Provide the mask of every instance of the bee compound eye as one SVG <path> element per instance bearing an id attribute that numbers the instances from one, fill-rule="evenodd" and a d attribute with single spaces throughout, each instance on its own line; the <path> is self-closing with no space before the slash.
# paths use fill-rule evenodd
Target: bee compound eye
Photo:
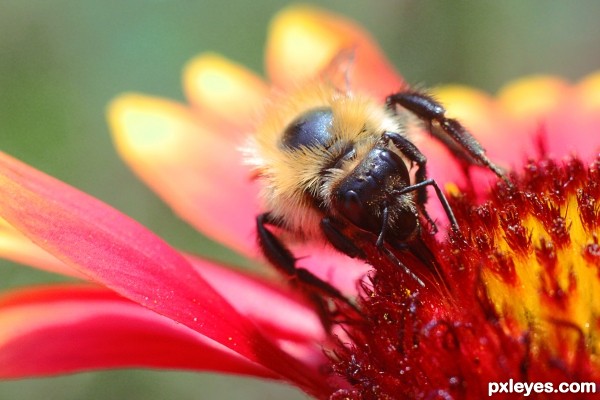
<path id="1" fill-rule="evenodd" d="M 323 107 L 310 110 L 298 117 L 287 126 L 281 139 L 281 146 L 288 149 L 297 149 L 301 147 L 312 147 L 321 145 L 326 146 L 331 140 L 332 136 L 330 131 L 333 120 L 332 110 L 327 107 Z"/>

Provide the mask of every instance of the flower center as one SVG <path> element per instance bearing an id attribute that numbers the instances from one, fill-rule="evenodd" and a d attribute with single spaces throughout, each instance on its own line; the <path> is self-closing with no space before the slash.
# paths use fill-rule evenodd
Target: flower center
<path id="1" fill-rule="evenodd" d="M 404 264 L 428 284 L 419 288 L 402 268 L 392 265 L 365 244 L 374 273 L 364 284 L 365 293 L 358 302 L 363 314 L 345 328 L 352 343 L 341 344 L 331 353 L 334 369 L 351 383 L 353 389 L 339 391 L 331 398 L 452 398 L 479 399 L 487 396 L 488 383 L 513 381 L 532 382 L 549 382 L 598 381 L 600 377 L 599 343 L 600 309 L 600 157 L 588 168 L 576 157 L 564 163 L 546 159 L 531 162 L 519 173 L 511 174 L 512 188 L 501 181 L 488 195 L 483 205 L 475 205 L 473 190 L 452 195 L 449 199 L 460 228 L 459 232 L 451 232 L 442 243 L 424 232 L 420 240 L 435 261 L 427 263 L 413 251 L 398 255 Z"/>
<path id="2" fill-rule="evenodd" d="M 550 160 L 527 164 L 524 175 L 514 178 L 515 188 L 498 190 L 485 205 L 471 209 L 469 226 L 472 246 L 476 248 L 481 261 L 482 280 L 490 300 L 505 330 L 516 336 L 526 331 L 530 336 L 534 347 L 546 346 L 555 353 L 573 356 L 583 340 L 591 353 L 598 353 L 598 334 L 597 317 L 600 313 L 600 248 L 598 244 L 600 203 L 598 163 L 587 169 L 579 160 L 573 159 L 561 167 Z"/>

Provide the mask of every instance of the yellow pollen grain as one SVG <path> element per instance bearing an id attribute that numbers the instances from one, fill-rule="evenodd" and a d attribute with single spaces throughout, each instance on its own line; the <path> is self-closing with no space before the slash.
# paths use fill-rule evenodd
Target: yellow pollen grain
<path id="1" fill-rule="evenodd" d="M 450 198 L 459 196 L 461 192 L 459 188 L 456 184 L 452 182 L 449 182 L 444 185 L 444 189 L 447 194 Z"/>

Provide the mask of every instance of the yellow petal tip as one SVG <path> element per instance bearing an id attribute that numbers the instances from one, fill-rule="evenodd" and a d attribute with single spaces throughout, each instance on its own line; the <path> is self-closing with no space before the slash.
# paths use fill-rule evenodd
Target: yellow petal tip
<path id="1" fill-rule="evenodd" d="M 472 117 L 474 115 L 480 115 L 488 111 L 492 105 L 489 95 L 479 90 L 467 86 L 459 85 L 445 85 L 437 87 L 432 90 L 432 94 L 447 108 L 448 115 L 460 119 Z"/>
<path id="2" fill-rule="evenodd" d="M 182 131 L 182 126 L 190 125 L 190 117 L 186 108 L 179 104 L 163 99 L 131 93 L 122 95 L 111 102 L 108 107 L 108 120 L 117 149 L 125 156 L 157 151 L 169 144 L 174 137 L 173 133 Z"/>
<path id="3" fill-rule="evenodd" d="M 229 118 L 233 115 L 235 119 L 247 118 L 249 113 L 260 103 L 267 89 L 261 79 L 245 68 L 216 53 L 204 53 L 188 62 L 184 70 L 183 77 L 184 90 L 190 102 L 202 110 L 219 115 L 223 118 Z"/>
<path id="4" fill-rule="evenodd" d="M 304 5 L 296 5 L 285 9 L 278 13 L 272 21 L 267 46 L 267 66 L 271 75 L 283 74 L 296 77 L 300 80 L 312 76 L 326 65 L 340 49 L 345 39 L 342 30 L 335 26 L 339 21 L 333 16 L 316 8 Z"/>
<path id="5" fill-rule="evenodd" d="M 581 81 L 578 86 L 578 93 L 580 98 L 582 102 L 582 107 L 583 111 L 588 113 L 597 112 L 600 110 L 600 71 L 598 71 L 589 75 L 583 79 Z"/>
<path id="6" fill-rule="evenodd" d="M 537 119 L 542 116 L 555 109 L 564 97 L 564 93 L 569 87 L 566 82 L 556 77 L 545 75 L 538 75 L 517 80 L 506 86 L 498 92 L 498 99 L 501 106 L 505 111 L 517 119 Z"/>

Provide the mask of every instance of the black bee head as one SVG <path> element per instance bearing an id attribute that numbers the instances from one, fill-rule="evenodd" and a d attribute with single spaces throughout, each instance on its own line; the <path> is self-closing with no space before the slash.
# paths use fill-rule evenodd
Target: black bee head
<path id="1" fill-rule="evenodd" d="M 414 192 L 397 195 L 398 191 L 410 185 L 410 177 L 406 165 L 398 155 L 386 147 L 374 147 L 357 166 L 335 189 L 333 195 L 333 206 L 337 212 L 354 225 L 359 228 L 377 235 L 381 232 L 384 223 L 388 224 L 388 231 L 391 238 L 402 240 L 413 234 L 418 227 L 418 214 L 413 199 Z M 385 207 L 387 208 L 388 218 L 386 223 L 383 216 Z"/>

